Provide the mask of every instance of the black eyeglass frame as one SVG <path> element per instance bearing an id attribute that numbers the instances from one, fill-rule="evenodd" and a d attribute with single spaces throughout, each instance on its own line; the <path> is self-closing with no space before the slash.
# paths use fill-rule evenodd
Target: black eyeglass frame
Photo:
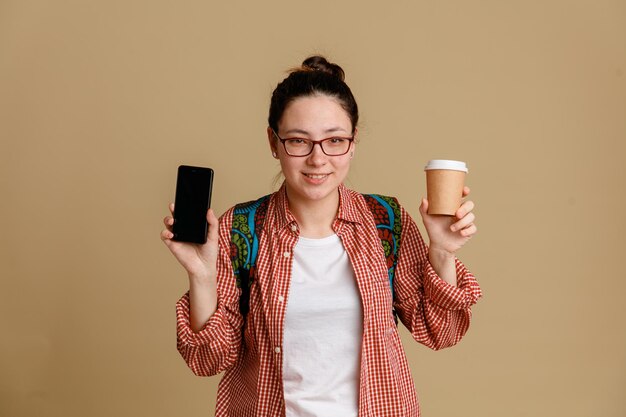
<path id="1" fill-rule="evenodd" d="M 292 137 L 283 139 L 272 129 L 271 128 L 272 132 L 283 145 L 286 154 L 293 157 L 305 157 L 310 155 L 313 151 L 315 145 L 319 144 L 322 151 L 325 155 L 330 156 L 342 156 L 347 154 L 350 150 L 352 144 L 354 140 L 354 135 L 350 137 L 334 136 L 324 139 L 318 141 L 314 141 L 309 139 L 296 137 Z M 286 147 L 285 142 L 289 140 L 293 140 L 295 139 L 309 141 L 312 145 L 309 152 L 303 155 L 293 155 L 288 152 Z M 339 139 L 348 140 L 350 143 L 345 152 L 340 154 L 329 154 L 325 151 L 322 143 L 334 139 Z"/>

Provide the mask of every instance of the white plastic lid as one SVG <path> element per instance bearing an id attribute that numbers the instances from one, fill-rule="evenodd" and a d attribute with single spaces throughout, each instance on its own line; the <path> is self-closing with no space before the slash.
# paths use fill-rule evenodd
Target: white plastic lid
<path id="1" fill-rule="evenodd" d="M 465 162 L 452 160 L 430 160 L 424 169 L 427 170 L 453 170 L 457 171 L 468 172 L 467 166 Z"/>

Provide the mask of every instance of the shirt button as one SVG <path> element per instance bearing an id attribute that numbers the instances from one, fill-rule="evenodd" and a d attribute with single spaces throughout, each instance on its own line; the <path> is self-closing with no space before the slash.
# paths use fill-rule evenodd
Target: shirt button
<path id="1" fill-rule="evenodd" d="M 290 253 L 289 251 L 285 251 L 283 254 L 283 255 L 285 258 L 289 258 L 290 257 Z"/>
<path id="2" fill-rule="evenodd" d="M 281 352 L 281 348 L 279 347 L 275 347 L 275 351 L 276 353 L 280 353 Z"/>
<path id="3" fill-rule="evenodd" d="M 291 227 L 292 232 L 296 232 L 297 230 L 297 226 L 294 224 L 292 224 Z"/>
<path id="4" fill-rule="evenodd" d="M 278 301 L 281 302 L 285 301 L 284 300 L 284 296 L 280 295 L 278 297 Z"/>

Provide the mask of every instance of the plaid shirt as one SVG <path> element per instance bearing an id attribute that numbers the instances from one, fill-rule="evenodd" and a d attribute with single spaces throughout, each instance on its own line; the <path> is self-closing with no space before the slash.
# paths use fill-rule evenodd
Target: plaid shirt
<path id="1" fill-rule="evenodd" d="M 233 208 L 220 218 L 219 240 L 220 250 L 217 279 L 218 307 L 201 332 L 195 333 L 190 329 L 188 293 L 177 302 L 177 348 L 195 375 L 210 376 L 225 371 L 218 389 L 216 417 L 285 416 L 282 375 L 284 321 L 293 261 L 293 250 L 299 235 L 298 225 L 289 208 L 284 185 L 270 200 L 259 246 L 257 269 L 250 296 L 250 310 L 246 317 L 243 335 L 241 330 L 244 320 L 239 310 L 240 289 L 236 286 L 229 253 Z M 392 299 L 384 254 L 371 212 L 361 194 L 339 186 L 340 200 L 338 213 L 332 227 L 341 240 L 353 267 L 363 306 L 363 331 L 361 351 L 359 400 L 359 417 L 401 416 L 415 417 L 420 415 L 413 382 L 392 313 Z M 470 308 L 482 294 L 474 276 L 456 259 L 457 287 L 449 285 L 438 276 L 428 261 L 428 250 L 415 223 L 402 207 L 402 236 L 394 282 L 395 297 L 393 304 L 402 323 L 409 329 L 415 340 L 433 349 L 441 349 L 456 344 L 468 329 L 471 314 Z"/>

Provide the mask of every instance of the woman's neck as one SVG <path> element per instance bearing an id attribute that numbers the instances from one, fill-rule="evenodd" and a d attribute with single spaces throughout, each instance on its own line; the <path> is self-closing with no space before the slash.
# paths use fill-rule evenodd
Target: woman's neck
<path id="1" fill-rule="evenodd" d="M 334 233 L 332 225 L 336 217 L 339 205 L 339 194 L 338 190 L 322 200 L 314 201 L 308 200 L 304 201 L 297 198 L 290 198 L 287 188 L 287 193 L 289 204 L 289 208 L 296 220 L 300 229 L 300 235 L 304 237 L 313 238 L 321 238 L 329 236 Z"/>

